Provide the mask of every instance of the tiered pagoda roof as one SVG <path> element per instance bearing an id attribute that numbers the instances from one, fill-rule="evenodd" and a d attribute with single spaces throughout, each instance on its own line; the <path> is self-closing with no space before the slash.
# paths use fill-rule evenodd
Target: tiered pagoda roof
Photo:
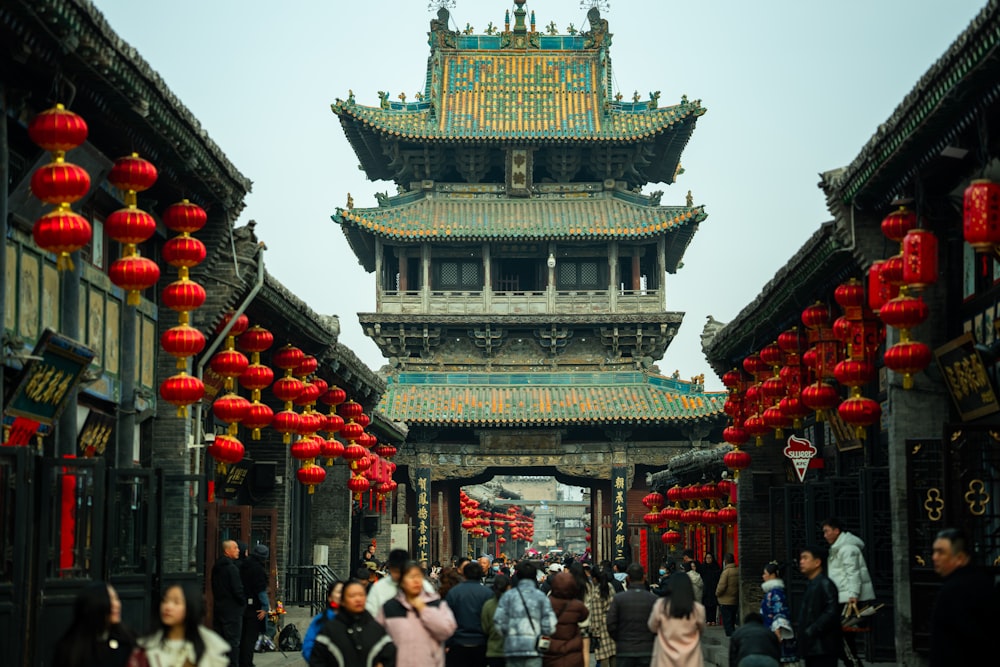
<path id="1" fill-rule="evenodd" d="M 705 108 L 685 97 L 677 104 L 660 107 L 658 90 L 642 101 L 637 93 L 625 101 L 620 94 L 612 97 L 612 71 L 608 49 L 612 40 L 605 21 L 595 9 L 590 12 L 591 31 L 570 35 L 519 33 L 517 27 L 493 34 L 461 34 L 447 29 L 448 13 L 443 9 L 444 16 L 432 22 L 431 45 L 425 88 L 415 101 L 390 101 L 388 93 L 380 92 L 381 103 L 377 106 L 357 105 L 353 93 L 331 105 L 370 179 L 399 180 L 398 165 L 388 144 L 469 146 L 478 145 L 625 147 L 644 144 L 646 148 L 638 173 L 630 176 L 630 186 L 649 182 L 674 182 L 683 150 Z"/>
<path id="2" fill-rule="evenodd" d="M 482 426 L 542 426 L 620 424 L 653 425 L 688 423 L 703 421 L 714 423 L 722 413 L 726 393 L 703 393 L 692 383 L 638 372 L 596 372 L 592 373 L 402 373 L 388 380 L 389 385 L 378 408 L 392 420 L 404 422 L 411 426 L 477 427 Z"/>
<path id="3" fill-rule="evenodd" d="M 461 242 L 472 241 L 570 240 L 575 241 L 652 238 L 670 233 L 673 241 L 668 252 L 667 271 L 674 272 L 697 227 L 707 216 L 703 206 L 658 206 L 655 198 L 622 191 L 577 192 L 569 196 L 565 193 L 535 196 L 529 199 L 511 199 L 489 194 L 473 195 L 467 192 L 445 193 L 418 191 L 382 200 L 384 205 L 374 208 L 338 208 L 333 220 L 343 225 L 353 250 L 367 270 L 375 270 L 375 249 L 372 239 L 377 236 L 387 240 L 409 242 L 428 240 Z"/>

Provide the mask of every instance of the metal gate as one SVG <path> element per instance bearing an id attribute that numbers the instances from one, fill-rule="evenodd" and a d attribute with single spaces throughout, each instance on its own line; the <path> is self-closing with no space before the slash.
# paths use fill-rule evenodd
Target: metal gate
<path id="1" fill-rule="evenodd" d="M 34 588 L 37 592 L 31 613 L 34 623 L 28 626 L 25 643 L 33 647 L 36 664 L 50 664 L 54 641 L 59 635 L 51 629 L 67 627 L 71 619 L 73 602 L 77 594 L 92 581 L 104 578 L 104 537 L 106 498 L 104 461 L 100 459 L 65 459 L 42 459 L 39 473 L 35 544 L 33 558 L 35 565 Z"/>
<path id="2" fill-rule="evenodd" d="M 25 658 L 25 620 L 30 614 L 32 569 L 36 560 L 30 556 L 29 545 L 33 537 L 31 526 L 34 498 L 32 489 L 33 459 L 26 448 L 5 447 L 0 450 L 0 642 L 4 647 L 5 662 L 14 665 L 21 665 Z"/>
<path id="3" fill-rule="evenodd" d="M 157 560 L 155 551 L 159 546 L 157 524 L 158 508 L 154 470 L 148 469 L 113 469 L 108 472 L 108 507 L 107 579 L 116 589 L 122 604 L 122 621 L 127 627 L 141 634 L 150 629 L 154 606 L 154 578 Z"/>
<path id="4" fill-rule="evenodd" d="M 875 585 L 877 600 L 887 605 L 873 623 L 872 631 L 865 639 L 865 658 L 870 661 L 891 659 L 894 655 L 894 630 L 892 620 L 892 559 L 891 532 L 887 527 L 889 520 L 888 470 L 884 468 L 862 468 L 856 477 L 835 477 L 802 485 L 790 485 L 770 491 L 770 511 L 773 518 L 772 536 L 776 545 L 784 545 L 783 561 L 787 567 L 786 585 L 793 617 L 797 618 L 800 603 L 807 582 L 798 572 L 798 551 L 806 545 L 825 545 L 820 524 L 828 517 L 835 516 L 844 521 L 849 530 L 865 541 L 865 557 Z M 776 533 L 779 525 L 783 528 L 783 538 L 779 540 Z"/>

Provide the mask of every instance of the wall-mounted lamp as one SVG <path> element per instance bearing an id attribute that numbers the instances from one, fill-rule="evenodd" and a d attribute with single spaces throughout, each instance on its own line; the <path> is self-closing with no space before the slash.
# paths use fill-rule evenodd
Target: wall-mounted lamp
<path id="1" fill-rule="evenodd" d="M 550 255 L 549 255 L 546 263 L 549 269 L 554 269 L 556 265 L 556 260 L 554 254 L 555 253 L 550 253 Z"/>

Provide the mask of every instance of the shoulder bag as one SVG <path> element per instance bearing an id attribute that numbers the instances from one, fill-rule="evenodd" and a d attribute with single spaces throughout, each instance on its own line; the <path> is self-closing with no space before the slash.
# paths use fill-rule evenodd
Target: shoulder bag
<path id="1" fill-rule="evenodd" d="M 540 654 L 544 654 L 547 653 L 551 645 L 551 639 L 548 635 L 540 634 L 536 639 L 535 646 L 536 651 Z M 531 624 L 533 631 L 536 631 L 534 622 L 530 612 L 530 610 L 519 588 L 516 589 L 528 616 L 529 621 Z M 539 624 L 538 633 L 541 629 Z"/>

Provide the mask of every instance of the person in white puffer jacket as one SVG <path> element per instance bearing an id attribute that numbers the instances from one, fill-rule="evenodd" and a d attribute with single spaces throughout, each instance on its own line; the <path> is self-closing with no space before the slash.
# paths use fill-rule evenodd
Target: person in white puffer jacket
<path id="1" fill-rule="evenodd" d="M 875 594 L 871 578 L 863 554 L 864 542 L 854 534 L 844 530 L 838 519 L 830 518 L 822 523 L 824 539 L 831 545 L 828 566 L 828 576 L 838 588 L 840 603 L 853 603 L 874 600 Z"/>
<path id="2" fill-rule="evenodd" d="M 838 601 L 845 605 L 844 616 L 858 614 L 858 602 L 874 600 L 875 594 L 873 584 L 863 554 L 864 542 L 852 533 L 844 530 L 840 521 L 835 518 L 829 518 L 822 523 L 824 539 L 831 545 L 827 567 L 827 575 L 838 589 Z M 841 658 L 847 667 L 860 667 L 861 663 L 857 655 L 854 632 L 843 634 L 843 645 Z"/>

